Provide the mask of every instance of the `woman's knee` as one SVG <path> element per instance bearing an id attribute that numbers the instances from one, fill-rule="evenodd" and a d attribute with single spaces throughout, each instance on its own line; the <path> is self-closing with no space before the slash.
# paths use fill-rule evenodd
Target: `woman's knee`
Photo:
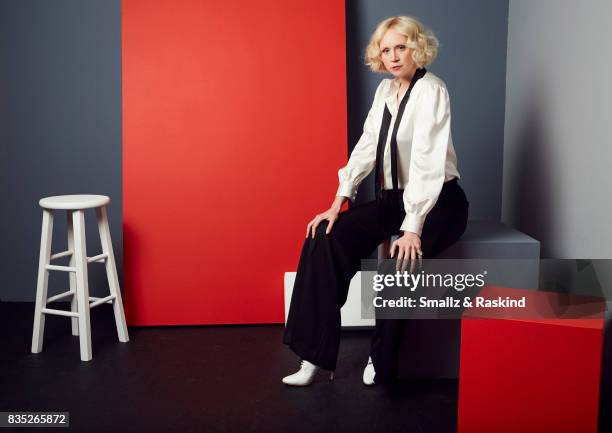
<path id="1" fill-rule="evenodd" d="M 329 221 L 327 220 L 322 220 L 318 225 L 315 231 L 315 238 L 323 238 L 328 236 L 327 231 L 329 225 Z M 334 226 L 332 226 L 333 230 Z"/>

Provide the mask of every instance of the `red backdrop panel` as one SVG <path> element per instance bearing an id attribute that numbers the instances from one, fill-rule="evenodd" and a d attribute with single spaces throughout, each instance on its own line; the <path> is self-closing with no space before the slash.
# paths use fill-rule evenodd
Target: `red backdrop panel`
<path id="1" fill-rule="evenodd" d="M 337 171 L 346 161 L 346 105 L 344 1 L 231 0 L 226 2 L 195 0 L 123 0 L 123 188 L 125 304 L 129 325 L 264 323 L 283 322 L 283 273 L 296 268 L 308 220 L 331 205 L 337 186 Z"/>

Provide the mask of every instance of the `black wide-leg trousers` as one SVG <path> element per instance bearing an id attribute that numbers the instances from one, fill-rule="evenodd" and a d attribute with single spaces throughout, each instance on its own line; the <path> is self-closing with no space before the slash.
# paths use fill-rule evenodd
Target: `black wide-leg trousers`
<path id="1" fill-rule="evenodd" d="M 328 220 L 322 221 L 317 228 L 314 239 L 310 236 L 305 239 L 299 262 L 283 340 L 299 357 L 327 370 L 335 370 L 340 341 L 341 319 L 340 310 L 346 300 L 351 279 L 360 268 L 362 259 L 369 257 L 381 243 L 387 240 L 393 235 L 401 235 L 400 227 L 405 216 L 401 204 L 403 190 L 383 190 L 381 197 L 373 201 L 354 206 L 340 213 L 330 233 L 326 234 Z M 466 228 L 469 204 L 457 179 L 445 183 L 434 208 L 427 215 L 421 236 L 421 248 L 425 259 L 433 258 L 458 240 Z M 396 378 L 399 348 L 404 336 L 405 320 L 377 319 L 371 343 L 371 355 L 376 373 L 375 382 L 381 384 L 389 384 Z"/>

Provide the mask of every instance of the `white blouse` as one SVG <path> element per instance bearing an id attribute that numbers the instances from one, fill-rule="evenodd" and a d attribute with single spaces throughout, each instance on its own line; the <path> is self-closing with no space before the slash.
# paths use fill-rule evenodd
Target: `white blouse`
<path id="1" fill-rule="evenodd" d="M 452 142 L 450 104 L 448 92 L 445 83 L 428 70 L 423 77 L 415 83 L 406 105 L 397 134 L 398 188 L 404 189 L 403 198 L 406 215 L 399 230 L 421 234 L 426 216 L 436 203 L 444 182 L 460 176 L 457 169 L 457 158 Z M 336 195 L 346 197 L 354 202 L 359 185 L 375 166 L 378 137 L 386 104 L 392 116 L 384 151 L 384 189 L 392 189 L 390 142 L 399 104 L 397 99 L 398 85 L 393 79 L 383 79 L 377 88 L 372 106 L 365 121 L 363 133 L 351 154 L 347 165 L 338 171 L 340 184 Z"/>

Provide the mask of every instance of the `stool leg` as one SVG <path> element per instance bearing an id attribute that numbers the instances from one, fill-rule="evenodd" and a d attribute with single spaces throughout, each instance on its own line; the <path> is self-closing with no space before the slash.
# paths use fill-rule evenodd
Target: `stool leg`
<path id="1" fill-rule="evenodd" d="M 113 308 L 119 341 L 124 342 L 129 342 L 129 337 L 124 312 L 120 287 L 117 273 L 112 244 L 107 214 L 106 205 L 96 209 L 98 225 L 103 253 L 107 253 L 107 259 L 105 264 L 109 287 L 111 295 L 115 296 L 113 303 Z"/>
<path id="2" fill-rule="evenodd" d="M 46 265 L 50 263 L 53 223 L 53 213 L 49 210 L 43 209 L 40 252 L 38 270 L 35 310 L 33 329 L 32 345 L 31 349 L 32 353 L 40 353 L 42 350 L 44 334 L 45 317 L 41 310 L 46 307 L 49 271 L 46 269 Z"/>
<path id="3" fill-rule="evenodd" d="M 72 211 L 73 220 L 75 253 L 74 256 L 76 268 L 76 292 L 78 307 L 78 311 L 80 351 L 82 361 L 88 361 L 92 359 L 91 335 L 90 319 L 89 297 L 87 263 L 84 212 L 83 210 Z"/>
<path id="4" fill-rule="evenodd" d="M 69 266 L 74 267 L 75 265 L 75 254 L 74 239 L 73 218 L 72 214 L 69 210 L 67 213 L 67 238 L 68 250 L 73 251 L 69 262 Z M 69 290 L 75 293 L 71 297 L 71 312 L 78 312 L 78 305 L 76 293 L 76 274 L 72 272 L 69 272 Z M 74 336 L 79 336 L 78 327 L 78 317 L 71 317 L 72 335 Z"/>

